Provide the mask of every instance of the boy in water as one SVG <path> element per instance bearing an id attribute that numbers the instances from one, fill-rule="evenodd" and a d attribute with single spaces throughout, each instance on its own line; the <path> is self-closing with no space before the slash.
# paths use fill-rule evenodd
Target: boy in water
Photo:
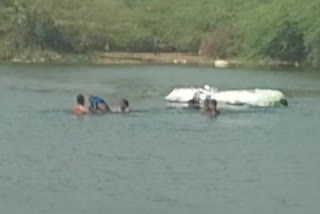
<path id="1" fill-rule="evenodd" d="M 120 104 L 120 106 L 112 110 L 112 112 L 117 113 L 128 113 L 130 111 L 129 102 L 127 99 L 121 99 Z"/>
<path id="2" fill-rule="evenodd" d="M 189 100 L 187 104 L 188 104 L 188 108 L 196 109 L 200 109 L 200 95 L 197 93 L 195 93 L 193 98 L 190 100 Z"/>
<path id="3" fill-rule="evenodd" d="M 220 113 L 217 109 L 217 101 L 214 99 L 211 100 L 210 98 L 210 100 L 206 99 L 205 106 L 205 111 L 209 113 L 212 116 L 216 116 Z"/>
<path id="4" fill-rule="evenodd" d="M 85 106 L 85 100 L 83 95 L 81 94 L 80 93 L 77 97 L 77 104 L 73 107 L 72 112 L 76 115 L 82 115 L 87 114 L 89 113 L 89 109 Z"/>
<path id="5" fill-rule="evenodd" d="M 107 104 L 104 99 L 101 98 L 96 96 L 90 96 L 89 98 L 90 106 L 89 108 L 90 112 L 95 113 L 105 113 L 110 110 L 109 106 Z"/>

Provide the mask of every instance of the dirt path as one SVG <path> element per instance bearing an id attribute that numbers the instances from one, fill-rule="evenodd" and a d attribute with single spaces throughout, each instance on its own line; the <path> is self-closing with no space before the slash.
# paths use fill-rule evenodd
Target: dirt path
<path id="1" fill-rule="evenodd" d="M 149 63 L 170 64 L 201 64 L 214 65 L 215 61 L 212 58 L 193 55 L 189 54 L 175 53 L 161 53 L 157 55 L 153 53 L 136 53 L 116 52 L 112 52 L 108 53 L 105 53 L 98 57 L 97 62 L 97 63 L 102 64 L 108 64 L 113 63 L 117 64 L 138 63 L 136 64 L 143 63 Z"/>

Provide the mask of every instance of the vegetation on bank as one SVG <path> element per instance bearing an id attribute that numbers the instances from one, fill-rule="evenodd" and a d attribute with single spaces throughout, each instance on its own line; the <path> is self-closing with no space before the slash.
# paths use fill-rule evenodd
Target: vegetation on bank
<path id="1" fill-rule="evenodd" d="M 268 59 L 290 62 L 308 63 L 316 67 L 320 66 L 320 2 L 312 0 L 301 1 L 297 0 L 183 0 L 176 1 L 162 0 L 62 0 L 0 0 L 0 59 L 10 60 L 16 57 L 27 58 L 37 55 L 54 60 L 59 58 L 59 53 L 73 54 L 106 51 L 151 52 L 182 52 L 199 54 L 216 58 L 227 58 Z"/>

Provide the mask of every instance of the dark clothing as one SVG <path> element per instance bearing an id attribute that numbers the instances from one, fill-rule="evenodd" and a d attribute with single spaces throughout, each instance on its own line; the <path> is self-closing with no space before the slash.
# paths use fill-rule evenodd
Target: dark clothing
<path id="1" fill-rule="evenodd" d="M 192 100 L 188 101 L 188 107 L 191 108 L 196 109 L 200 109 L 200 104 L 199 100 L 195 99 L 190 99 Z"/>

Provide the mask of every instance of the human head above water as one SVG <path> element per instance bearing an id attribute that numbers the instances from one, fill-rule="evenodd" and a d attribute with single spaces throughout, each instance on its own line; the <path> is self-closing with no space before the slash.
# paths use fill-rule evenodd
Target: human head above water
<path id="1" fill-rule="evenodd" d="M 287 100 L 283 98 L 283 99 L 280 100 L 280 104 L 284 105 L 282 106 L 288 107 L 288 101 Z"/>
<path id="2" fill-rule="evenodd" d="M 121 99 L 121 108 L 124 109 L 129 107 L 129 101 L 126 99 Z"/>
<path id="3" fill-rule="evenodd" d="M 210 99 L 212 100 L 206 100 L 205 104 L 207 112 L 208 111 L 216 111 L 217 105 L 217 101 L 214 99 Z"/>
<path id="4" fill-rule="evenodd" d="M 214 99 L 213 98 L 210 102 L 212 105 L 217 106 L 217 101 Z"/>
<path id="5" fill-rule="evenodd" d="M 85 101 L 84 96 L 81 94 L 80 93 L 77 97 L 77 103 L 80 105 L 84 105 Z"/>

